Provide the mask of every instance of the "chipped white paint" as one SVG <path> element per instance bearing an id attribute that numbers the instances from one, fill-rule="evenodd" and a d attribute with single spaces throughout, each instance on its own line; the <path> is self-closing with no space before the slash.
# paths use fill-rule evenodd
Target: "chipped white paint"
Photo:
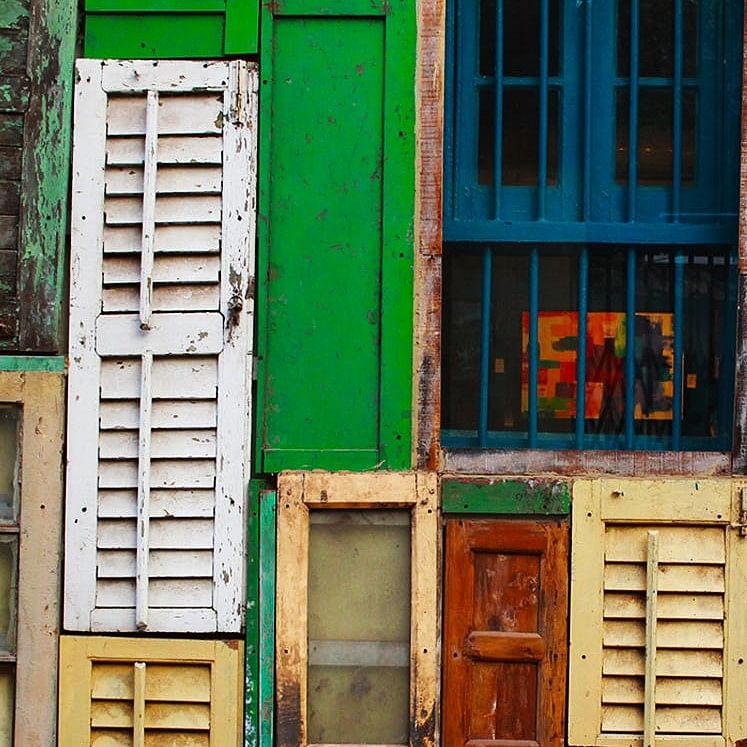
<path id="1" fill-rule="evenodd" d="M 257 73 L 249 63 L 136 62 L 83 60 L 78 63 L 72 263 L 68 461 L 67 577 L 64 625 L 70 630 L 240 632 L 243 614 L 244 500 L 248 475 L 253 300 L 250 296 L 255 228 L 256 123 Z"/>

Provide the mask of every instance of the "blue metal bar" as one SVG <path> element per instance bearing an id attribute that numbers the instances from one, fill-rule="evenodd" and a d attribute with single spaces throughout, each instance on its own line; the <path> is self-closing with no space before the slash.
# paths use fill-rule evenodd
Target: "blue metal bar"
<path id="1" fill-rule="evenodd" d="M 491 307 L 492 283 L 492 251 L 491 246 L 483 247 L 483 267 L 481 311 L 481 342 L 480 365 L 480 388 L 478 433 L 480 446 L 485 447 L 487 443 L 489 403 L 490 353 Z"/>
<path id="2" fill-rule="evenodd" d="M 538 323 L 539 311 L 539 251 L 537 247 L 533 247 L 530 252 L 530 273 L 529 284 L 530 288 L 529 309 L 529 333 L 528 346 L 529 350 L 528 403 L 528 442 L 529 448 L 537 448 L 538 422 L 538 380 L 539 358 Z"/>
<path id="3" fill-rule="evenodd" d="M 625 448 L 629 450 L 634 448 L 635 369 L 635 332 L 636 310 L 636 270 L 637 256 L 635 248 L 629 247 L 627 251 L 626 300 L 625 393 Z"/>
<path id="4" fill-rule="evenodd" d="M 495 49 L 495 110 L 494 133 L 494 158 L 493 173 L 494 203 L 493 207 L 494 219 L 499 220 L 501 215 L 502 179 L 503 114 L 503 50 L 504 46 L 503 41 L 504 30 L 503 15 L 504 8 L 503 0 L 496 0 L 496 9 L 495 32 L 496 36 Z"/>
<path id="5" fill-rule="evenodd" d="M 681 203 L 683 139 L 682 134 L 683 62 L 683 0 L 674 0 L 674 69 L 673 92 L 673 162 L 672 185 L 672 222 L 679 222 Z"/>
<path id="6" fill-rule="evenodd" d="M 584 45 L 585 49 L 584 56 L 584 148 L 583 221 L 591 220 L 591 172 L 592 150 L 592 131 L 591 127 L 592 115 L 592 58 L 593 46 L 592 23 L 592 0 L 587 0 L 585 16 Z"/>
<path id="7" fill-rule="evenodd" d="M 549 0 L 540 0 L 540 65 L 539 104 L 539 133 L 538 156 L 538 193 L 537 214 L 538 220 L 544 220 L 546 213 L 547 170 L 548 148 L 549 65 Z"/>
<path id="8" fill-rule="evenodd" d="M 672 450 L 681 450 L 681 428 L 683 399 L 684 321 L 683 317 L 684 309 L 684 289 L 686 257 L 682 250 L 676 250 L 674 257 L 674 334 L 673 351 L 674 361 L 673 384 L 672 421 Z"/>
<path id="9" fill-rule="evenodd" d="M 628 220 L 632 223 L 636 218 L 637 180 L 638 132 L 639 64 L 639 29 L 640 23 L 639 10 L 639 0 L 631 0 L 630 37 L 630 73 L 629 106 L 628 171 Z"/>
<path id="10" fill-rule="evenodd" d="M 587 246 L 583 246 L 580 251 L 579 258 L 578 285 L 578 325 L 576 391 L 576 449 L 584 449 L 585 419 L 585 404 L 587 321 L 588 303 L 589 250 Z"/>

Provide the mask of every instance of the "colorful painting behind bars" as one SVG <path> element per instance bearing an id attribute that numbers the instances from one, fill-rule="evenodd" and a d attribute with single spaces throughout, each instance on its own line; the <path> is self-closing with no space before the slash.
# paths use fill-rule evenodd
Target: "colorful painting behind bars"
<path id="1" fill-rule="evenodd" d="M 622 312 L 592 312 L 587 314 L 585 418 L 616 430 L 624 421 L 625 399 L 625 380 L 626 314 Z M 578 312 L 539 312 L 538 325 L 539 356 L 538 377 L 538 409 L 540 417 L 559 419 L 575 418 L 576 411 Z M 673 318 L 671 313 L 636 313 L 635 332 L 635 388 L 634 419 L 639 420 L 672 420 Z M 522 412 L 528 412 L 528 367 L 529 313 L 522 312 Z"/>

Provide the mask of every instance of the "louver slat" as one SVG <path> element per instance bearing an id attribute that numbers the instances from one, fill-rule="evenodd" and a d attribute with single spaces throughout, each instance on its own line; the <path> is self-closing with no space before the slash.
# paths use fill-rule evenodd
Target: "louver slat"
<path id="1" fill-rule="evenodd" d="M 149 63 L 80 61 L 77 95 L 71 291 L 71 343 L 67 553 L 78 565 L 68 565 L 65 625 L 70 630 L 116 631 L 239 632 L 242 618 L 243 506 L 248 454 L 252 305 L 249 294 L 254 236 L 254 179 L 256 71 L 245 63 L 164 63 L 156 69 Z"/>
<path id="2" fill-rule="evenodd" d="M 621 747 L 636 743 L 682 747 L 729 747 L 744 736 L 743 708 L 736 695 L 744 685 L 745 626 L 738 614 L 729 614 L 730 607 L 740 609 L 744 592 L 744 542 L 731 526 L 740 516 L 732 498 L 731 480 L 665 481 L 629 480 L 624 487 L 605 481 L 577 483 L 574 493 L 574 531 L 572 561 L 569 745 Z"/>

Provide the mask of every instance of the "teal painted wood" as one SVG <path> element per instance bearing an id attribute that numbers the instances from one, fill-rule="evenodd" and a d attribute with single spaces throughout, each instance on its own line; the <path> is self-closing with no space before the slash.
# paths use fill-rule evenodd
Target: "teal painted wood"
<path id="1" fill-rule="evenodd" d="M 248 494 L 247 527 L 247 587 L 245 627 L 246 639 L 245 646 L 244 731 L 246 747 L 257 747 L 258 743 L 259 653 L 260 609 L 259 600 L 260 546 L 260 493 L 263 483 L 259 480 L 250 480 Z"/>
<path id="2" fill-rule="evenodd" d="M 260 626 L 259 649 L 259 747 L 272 747 L 274 738 L 274 663 L 276 564 L 276 517 L 277 495 L 275 491 L 261 491 L 260 496 L 260 563 L 259 614 Z"/>
<path id="3" fill-rule="evenodd" d="M 65 370 L 65 360 L 64 356 L 0 356 L 0 371 L 18 371 L 41 372 L 63 373 Z"/>
<path id="4" fill-rule="evenodd" d="M 329 0 L 315 4 L 291 0 L 285 4 L 263 6 L 261 151 L 258 292 L 259 364 L 257 450 L 263 472 L 308 468 L 365 470 L 378 468 L 407 469 L 411 463 L 411 415 L 413 280 L 415 4 L 410 0 L 388 3 L 359 0 Z"/>
<path id="5" fill-rule="evenodd" d="M 134 0 L 86 0 L 85 53 L 87 57 L 155 59 L 174 58 L 219 58 L 225 55 L 248 54 L 256 53 L 258 49 L 258 0 Z"/>
<path id="6" fill-rule="evenodd" d="M 569 512 L 570 506 L 571 482 L 549 479 L 505 480 L 490 478 L 476 478 L 460 480 L 452 480 L 445 478 L 442 482 L 442 509 L 443 513 L 490 514 L 521 514 L 564 515 Z"/>

